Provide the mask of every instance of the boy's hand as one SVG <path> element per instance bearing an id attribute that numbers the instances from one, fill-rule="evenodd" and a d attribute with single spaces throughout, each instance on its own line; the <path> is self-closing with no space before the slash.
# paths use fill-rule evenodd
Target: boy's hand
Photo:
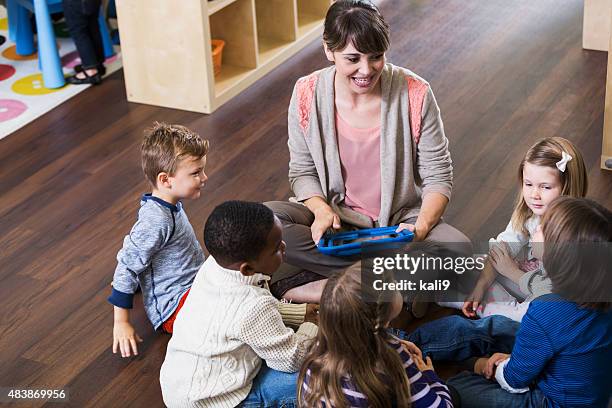
<path id="1" fill-rule="evenodd" d="M 406 340 L 399 339 L 400 343 L 405 347 L 410 355 L 414 358 L 415 356 L 420 358 L 422 361 L 422 353 L 418 346 L 411 342 Z"/>
<path id="2" fill-rule="evenodd" d="M 511 255 L 507 242 L 501 242 L 501 245 L 494 246 L 490 251 L 490 256 L 491 262 L 495 269 L 502 275 L 510 279 L 517 284 L 524 272 L 520 270 Z"/>
<path id="3" fill-rule="evenodd" d="M 310 322 L 318 325 L 319 315 L 319 304 L 307 304 L 306 315 L 305 313 L 304 321 L 306 322 Z"/>
<path id="4" fill-rule="evenodd" d="M 423 356 L 417 355 L 412 355 L 412 357 L 419 370 L 422 371 L 430 370 L 434 371 L 434 367 L 431 358 L 427 355 L 425 362 L 422 357 Z"/>
<path id="5" fill-rule="evenodd" d="M 485 378 L 490 379 L 494 376 L 497 366 L 503 361 L 511 357 L 509 354 L 501 353 L 495 353 L 488 359 L 483 374 Z"/>
<path id="6" fill-rule="evenodd" d="M 133 351 L 134 356 L 138 355 L 137 344 L 143 341 L 129 322 L 115 322 L 113 329 L 113 353 L 117 353 L 118 349 L 120 350 L 122 358 L 131 357 Z"/>
<path id="7" fill-rule="evenodd" d="M 481 357 L 476 360 L 473 370 L 475 374 L 476 374 L 484 376 L 487 363 L 489 359 L 488 357 Z"/>

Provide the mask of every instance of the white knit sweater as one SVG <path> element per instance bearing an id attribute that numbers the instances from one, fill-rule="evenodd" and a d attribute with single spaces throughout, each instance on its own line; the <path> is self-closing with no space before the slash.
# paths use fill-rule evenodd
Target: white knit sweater
<path id="1" fill-rule="evenodd" d="M 303 323 L 296 333 L 284 325 L 279 311 L 280 303 L 267 289 L 260 287 L 268 277 L 260 274 L 245 277 L 238 271 L 222 268 L 211 255 L 199 270 L 186 301 L 174 324 L 174 333 L 168 345 L 166 356 L 160 372 L 160 383 L 165 404 L 170 407 L 235 407 L 249 394 L 254 379 L 264 359 L 270 368 L 285 372 L 296 372 L 300 367 L 311 339 L 316 336 L 317 326 L 311 323 Z"/>

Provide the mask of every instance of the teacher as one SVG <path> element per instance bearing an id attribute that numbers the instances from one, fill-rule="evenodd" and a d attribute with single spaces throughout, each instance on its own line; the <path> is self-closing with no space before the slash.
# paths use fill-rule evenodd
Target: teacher
<path id="1" fill-rule="evenodd" d="M 360 0 L 339 0 L 331 5 L 325 18 L 323 38 L 325 55 L 333 65 L 299 79 L 295 86 L 288 111 L 289 181 L 296 198 L 288 202 L 278 201 L 266 203 L 282 221 L 284 239 L 287 245 L 286 261 L 272 279 L 271 289 L 275 295 L 298 302 L 318 303 L 327 276 L 352 264 L 354 260 L 324 255 L 317 250 L 316 243 L 327 230 L 381 227 L 400 224 L 399 229 L 408 229 L 414 232 L 416 241 L 424 240 L 452 244 L 464 254 L 471 254 L 471 242 L 464 234 L 440 220 L 451 197 L 453 169 L 439 109 L 429 83 L 409 70 L 387 63 L 385 54 L 389 47 L 389 27 L 376 7 L 369 2 Z"/>

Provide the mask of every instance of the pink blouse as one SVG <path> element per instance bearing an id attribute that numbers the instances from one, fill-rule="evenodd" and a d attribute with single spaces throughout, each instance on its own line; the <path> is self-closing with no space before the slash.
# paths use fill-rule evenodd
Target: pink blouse
<path id="1" fill-rule="evenodd" d="M 377 220 L 380 212 L 381 198 L 380 143 L 380 126 L 366 129 L 355 128 L 350 125 L 336 112 L 336 120 L 337 140 L 340 158 L 342 175 L 345 187 L 345 204 L 355 211 L 371 217 L 373 220 Z"/>

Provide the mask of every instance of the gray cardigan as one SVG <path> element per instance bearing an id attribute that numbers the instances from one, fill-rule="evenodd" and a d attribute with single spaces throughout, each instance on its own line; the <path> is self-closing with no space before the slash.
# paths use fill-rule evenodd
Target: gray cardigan
<path id="1" fill-rule="evenodd" d="M 409 70 L 386 63 L 380 80 L 382 89 L 380 158 L 381 166 L 381 203 L 378 226 L 395 225 L 419 214 L 422 195 L 434 192 L 441 193 L 450 199 L 453 173 L 452 163 L 438 105 L 428 83 Z M 345 222 L 361 227 L 375 226 L 370 218 L 354 211 L 344 205 L 345 191 L 338 150 L 335 123 L 334 79 L 335 67 L 331 66 L 298 80 L 294 89 L 289 109 L 288 121 L 290 161 L 289 166 L 289 181 L 297 200 L 301 202 L 314 196 L 322 196 Z"/>

